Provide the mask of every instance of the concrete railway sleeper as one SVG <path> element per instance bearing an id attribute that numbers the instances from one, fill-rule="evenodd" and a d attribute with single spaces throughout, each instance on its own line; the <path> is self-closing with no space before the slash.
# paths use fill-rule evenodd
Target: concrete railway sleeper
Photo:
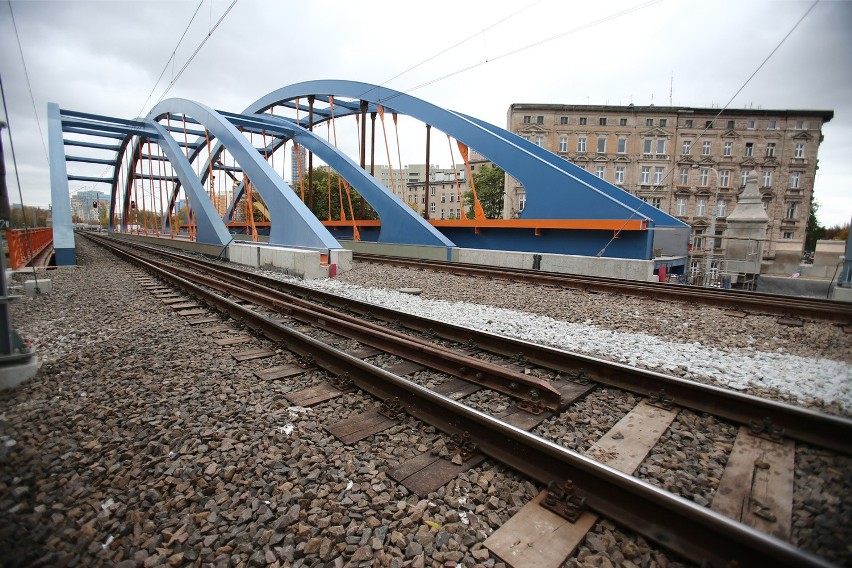
<path id="1" fill-rule="evenodd" d="M 391 409 L 401 410 L 457 438 L 460 447 L 492 457 L 552 488 L 551 495 L 568 496 L 568 502 L 583 501 L 588 508 L 625 525 L 672 550 L 704 565 L 723 566 L 735 561 L 740 565 L 826 565 L 821 560 L 782 542 L 731 521 L 711 511 L 637 480 L 628 474 L 636 467 L 613 461 L 618 440 L 625 437 L 614 429 L 587 454 L 598 461 L 609 463 L 608 467 L 454 401 L 338 350 L 179 277 L 167 275 L 163 269 L 140 259 L 141 266 L 238 319 L 276 341 L 284 341 L 288 348 L 355 386 L 386 402 Z M 487 541 L 486 546 L 515 567 L 525 564 L 514 562 L 504 537 L 507 531 L 516 539 L 510 522 Z M 642 413 L 661 414 L 664 423 L 676 414 L 644 403 L 628 415 L 638 424 L 644 420 Z M 584 513 L 577 526 L 588 524 L 589 513 Z M 538 505 L 534 503 L 522 509 L 529 516 L 529 506 L 536 512 Z M 541 500 L 551 502 L 555 499 L 542 494 Z M 774 514 L 766 508 L 763 518 Z M 651 443 L 661 432 L 649 436 Z M 502 533 L 504 543 L 497 538 Z"/>

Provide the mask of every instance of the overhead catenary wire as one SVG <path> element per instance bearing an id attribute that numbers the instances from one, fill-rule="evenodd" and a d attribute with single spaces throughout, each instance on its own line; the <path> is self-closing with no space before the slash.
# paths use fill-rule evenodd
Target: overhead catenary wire
<path id="1" fill-rule="evenodd" d="M 168 69 L 169 65 L 172 63 L 181 44 L 186 36 L 189 29 L 196 17 L 205 0 L 200 0 L 192 16 L 186 26 L 182 34 L 165 64 L 159 76 L 142 106 L 136 116 L 140 116 L 144 111 L 147 104 Z M 212 0 L 211 1 L 211 19 L 212 17 Z"/>
<path id="2" fill-rule="evenodd" d="M 750 82 L 772 57 L 817 5 L 820 0 L 815 0 L 796 22 L 792 27 L 737 90 L 730 98 L 714 117 L 696 137 L 696 143 L 700 140 L 711 126 L 727 109 L 733 101 L 745 88 Z M 599 257 L 603 256 L 607 249 L 617 237 L 620 232 L 645 204 L 644 201 L 634 212 L 629 215 L 620 229 L 615 231 L 614 235 L 600 251 L 595 255 Z M 664 178 L 667 178 L 674 174 L 674 169 L 670 169 Z M 712 240 L 716 235 L 708 235 Z M 712 214 L 717 216 L 717 211 L 714 210 Z M 720 182 L 717 178 L 717 184 Z"/>
<path id="3" fill-rule="evenodd" d="M 23 51 L 11 1 L 12 0 L 8 0 L 8 4 L 12 23 L 14 28 L 15 36 L 21 59 L 27 86 L 28 91 L 36 120 L 45 157 L 45 159 L 49 162 L 48 152 L 46 147 L 45 138 L 36 104 L 34 98 L 25 57 Z M 8 113 L 7 115 L 7 124 L 8 122 Z M 11 129 L 10 131 L 10 140 L 11 138 Z"/>
<path id="4" fill-rule="evenodd" d="M 664 0 L 650 0 L 644 3 L 609 15 L 532 43 L 467 66 L 401 91 L 400 93 L 405 94 L 414 91 L 487 64 L 522 52 L 593 27 L 624 16 L 650 7 Z M 385 102 L 399 95 L 393 95 L 382 101 Z"/>
<path id="5" fill-rule="evenodd" d="M 169 67 L 174 64 L 176 53 L 187 34 L 189 29 L 196 18 L 205 0 L 200 0 L 197 6 L 172 52 L 164 65 L 162 70 L 154 85 L 136 115 L 141 116 L 159 84 Z M 200 46 L 196 50 L 181 70 L 177 77 L 174 77 L 168 87 L 159 98 L 157 102 L 161 102 L 167 91 L 171 88 L 188 65 L 198 52 L 203 44 L 212 34 L 215 29 L 211 29 Z M 217 27 L 226 14 L 238 0 L 234 0 L 217 24 Z M 103 169 L 102 176 L 108 171 L 109 165 Z M 211 1 L 211 15 L 212 13 L 212 0 Z"/>
<path id="6" fill-rule="evenodd" d="M 13 139 L 7 104 L 5 95 L 5 91 L 2 81 L 2 76 L 0 76 L 0 98 L 2 98 L 3 109 L 6 122 L 6 127 L 9 132 L 9 138 L 17 187 L 20 201 L 21 201 L 22 217 L 30 259 L 33 257 L 33 252 L 31 239 L 24 211 L 24 202 L 22 192 Z M 40 291 L 35 266 L 32 266 L 35 283 L 35 288 L 37 295 Z"/>
<path id="7" fill-rule="evenodd" d="M 509 20 L 514 17 L 541 2 L 543 0 L 535 0 L 535 1 L 511 13 L 503 18 L 465 38 L 421 61 L 388 79 L 381 83 L 380 86 L 383 86 L 392 81 L 427 63 L 448 52 L 464 44 L 474 38 Z"/>
<path id="8" fill-rule="evenodd" d="M 206 43 L 221 24 L 236 4 L 238 0 L 232 0 L 231 3 L 200 43 L 192 54 L 178 72 L 161 95 L 157 102 L 161 102 L 167 94 L 179 79 Z"/>

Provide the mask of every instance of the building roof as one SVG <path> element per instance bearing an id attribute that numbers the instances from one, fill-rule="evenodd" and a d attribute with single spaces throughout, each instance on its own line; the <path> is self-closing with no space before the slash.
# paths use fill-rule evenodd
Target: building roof
<path id="1" fill-rule="evenodd" d="M 653 105 L 646 106 L 630 105 L 586 105 L 554 104 L 512 103 L 509 111 L 542 110 L 568 112 L 614 112 L 653 114 L 686 114 L 719 114 L 722 109 L 710 107 L 659 106 Z M 834 115 L 834 110 L 780 109 L 752 109 L 728 108 L 721 112 L 721 116 L 816 116 L 821 117 L 824 123 L 830 121 Z"/>

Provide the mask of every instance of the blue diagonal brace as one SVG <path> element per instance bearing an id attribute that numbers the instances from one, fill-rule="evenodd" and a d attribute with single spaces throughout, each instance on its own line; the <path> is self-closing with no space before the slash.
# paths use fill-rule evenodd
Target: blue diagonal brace
<path id="1" fill-rule="evenodd" d="M 154 121 L 150 121 L 151 125 L 159 134 L 159 144 L 175 171 L 183 186 L 190 204 L 195 214 L 196 222 L 196 241 L 224 246 L 231 242 L 231 236 L 196 175 L 190 163 L 186 158 L 176 141 L 170 136 L 165 128 Z"/>
<path id="2" fill-rule="evenodd" d="M 53 240 L 55 252 L 55 261 L 58 266 L 71 265 L 76 265 L 76 252 L 68 184 L 68 175 L 66 165 L 62 120 L 59 107 L 56 103 L 48 103 L 48 127 L 52 213 Z"/>
<path id="3" fill-rule="evenodd" d="M 280 177 L 236 128 L 220 114 L 206 105 L 184 99 L 168 99 L 155 106 L 147 117 L 154 122 L 160 117 L 172 113 L 181 113 L 192 117 L 207 129 L 234 157 L 259 192 L 270 213 L 271 220 L 270 243 L 322 250 L 343 248 L 338 242 L 284 183 Z M 198 183 L 198 178 L 193 175 L 193 179 Z"/>

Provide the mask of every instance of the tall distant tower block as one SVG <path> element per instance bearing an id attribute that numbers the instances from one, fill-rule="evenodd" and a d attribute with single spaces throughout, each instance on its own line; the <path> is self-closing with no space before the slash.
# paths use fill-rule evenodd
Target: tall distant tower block
<path id="1" fill-rule="evenodd" d="M 740 196 L 734 209 L 727 217 L 727 227 L 724 234 L 728 241 L 727 254 L 729 258 L 728 265 L 728 271 L 749 275 L 756 275 L 760 273 L 761 262 L 769 221 L 758 187 L 758 174 L 752 170 L 747 176 L 745 188 Z"/>
<path id="2" fill-rule="evenodd" d="M 295 144 L 291 146 L 291 183 L 294 188 L 298 188 L 300 181 L 300 164 L 301 166 L 301 175 L 306 176 L 308 167 L 307 154 L 305 148 L 300 146 L 297 154 L 296 146 Z"/>

